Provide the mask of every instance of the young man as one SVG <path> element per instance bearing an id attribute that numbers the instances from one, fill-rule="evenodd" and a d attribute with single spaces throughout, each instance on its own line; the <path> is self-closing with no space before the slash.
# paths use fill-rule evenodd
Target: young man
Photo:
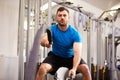
<path id="1" fill-rule="evenodd" d="M 49 53 L 45 60 L 42 63 L 39 68 L 36 78 L 36 80 L 44 80 L 45 75 L 49 72 L 55 72 L 58 68 L 62 67 L 66 67 L 69 68 L 68 76 L 69 75 L 70 77 L 70 75 L 74 78 L 76 74 L 76 72 L 81 72 L 83 75 L 83 80 L 91 80 L 91 77 L 89 69 L 85 62 L 81 58 L 82 42 L 81 35 L 74 27 L 69 24 L 68 23 L 70 18 L 68 9 L 64 8 L 66 7 L 61 7 L 59 8 L 58 9 L 56 15 L 57 24 L 51 26 L 50 28 L 52 35 L 53 42 L 52 45 L 52 51 L 50 52 Z M 50 45 L 47 38 L 47 33 L 46 33 L 42 36 L 41 41 L 41 45 L 48 48 L 51 47 L 51 43 Z"/>

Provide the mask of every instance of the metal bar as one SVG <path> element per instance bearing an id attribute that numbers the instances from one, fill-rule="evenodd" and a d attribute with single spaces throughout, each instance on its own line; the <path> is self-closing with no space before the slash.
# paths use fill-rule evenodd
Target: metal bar
<path id="1" fill-rule="evenodd" d="M 97 32 L 97 67 L 98 65 L 97 72 L 97 80 L 99 80 L 100 75 L 99 77 L 100 73 L 99 75 L 99 70 L 101 67 L 101 52 L 102 42 L 101 37 L 102 39 L 101 34 L 102 34 L 101 31 L 101 27 L 98 26 L 101 26 L 101 22 L 98 22 L 98 23 L 97 27 L 98 25 Z"/>
<path id="2" fill-rule="evenodd" d="M 39 5 L 39 0 L 35 0 L 35 34 L 39 28 L 39 18 L 40 8 L 39 10 L 40 6 L 39 8 L 40 3 Z"/>
<path id="3" fill-rule="evenodd" d="M 98 18 L 98 21 L 106 12 L 117 11 L 120 9 L 118 8 L 119 9 L 108 10 L 104 11 Z"/>
<path id="4" fill-rule="evenodd" d="M 24 57 L 23 53 L 24 47 L 24 27 L 23 29 L 24 25 L 24 16 L 25 10 L 24 12 L 25 8 L 24 6 L 25 4 L 24 0 L 20 0 L 19 4 L 20 2 L 19 7 L 19 24 L 18 33 L 19 31 L 18 36 L 18 49 L 19 63 L 19 79 L 17 80 L 24 80 Z"/>
<path id="5" fill-rule="evenodd" d="M 91 53 L 90 55 L 91 48 L 90 50 L 91 45 L 91 41 L 90 34 L 91 36 L 91 31 L 89 31 L 91 30 L 87 31 L 87 63 L 89 67 L 90 70 L 91 68 Z"/>
<path id="6" fill-rule="evenodd" d="M 30 19 L 31 7 L 31 0 L 28 0 L 28 4 L 27 15 L 27 31 L 26 44 L 26 65 L 29 59 L 29 55 L 30 45 L 30 25 L 31 17 Z"/>
<path id="7" fill-rule="evenodd" d="M 58 4 L 69 8 L 75 11 L 77 11 L 89 17 L 92 17 L 93 15 L 93 13 L 85 11 L 86 10 L 81 10 L 80 8 L 82 7 L 75 6 L 71 4 L 67 4 L 61 0 L 51 0 L 54 2 Z"/>
<path id="8" fill-rule="evenodd" d="M 112 26 L 112 53 L 111 60 L 112 58 L 111 63 L 111 68 L 112 72 L 111 70 L 111 77 L 112 75 L 111 80 L 117 80 L 116 75 L 115 62 L 115 34 L 114 33 L 115 29 L 114 25 L 114 21 L 113 19 Z"/>
<path id="9" fill-rule="evenodd" d="M 51 0 L 47 0 L 49 1 L 48 4 L 48 26 L 52 25 L 51 24 L 51 20 L 52 22 L 51 17 Z"/>

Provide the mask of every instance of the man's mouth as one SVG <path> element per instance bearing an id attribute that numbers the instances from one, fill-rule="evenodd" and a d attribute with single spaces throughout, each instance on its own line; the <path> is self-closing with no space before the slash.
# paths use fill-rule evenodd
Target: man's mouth
<path id="1" fill-rule="evenodd" d="M 62 20 L 59 22 L 64 23 L 64 21 Z"/>

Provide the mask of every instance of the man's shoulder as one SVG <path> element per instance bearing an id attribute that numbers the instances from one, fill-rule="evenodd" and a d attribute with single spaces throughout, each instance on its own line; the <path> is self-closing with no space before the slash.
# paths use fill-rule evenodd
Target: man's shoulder
<path id="1" fill-rule="evenodd" d="M 55 24 L 51 25 L 51 27 L 55 27 L 59 25 L 58 24 Z"/>
<path id="2" fill-rule="evenodd" d="M 55 25 L 51 25 L 50 28 L 53 29 L 57 27 L 59 25 L 57 24 L 53 24 Z"/>
<path id="3" fill-rule="evenodd" d="M 78 32 L 78 31 L 74 26 L 70 25 L 69 26 L 72 31 Z"/>

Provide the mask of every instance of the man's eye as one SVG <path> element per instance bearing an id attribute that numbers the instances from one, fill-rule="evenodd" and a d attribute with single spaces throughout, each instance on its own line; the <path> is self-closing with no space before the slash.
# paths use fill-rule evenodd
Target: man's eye
<path id="1" fill-rule="evenodd" d="M 63 15 L 65 17 L 68 15 Z"/>
<path id="2" fill-rule="evenodd" d="M 65 17 L 68 15 L 58 15 L 59 17 L 63 17 L 61 16 Z"/>
<path id="3" fill-rule="evenodd" d="M 60 17 L 63 15 L 58 15 Z"/>

